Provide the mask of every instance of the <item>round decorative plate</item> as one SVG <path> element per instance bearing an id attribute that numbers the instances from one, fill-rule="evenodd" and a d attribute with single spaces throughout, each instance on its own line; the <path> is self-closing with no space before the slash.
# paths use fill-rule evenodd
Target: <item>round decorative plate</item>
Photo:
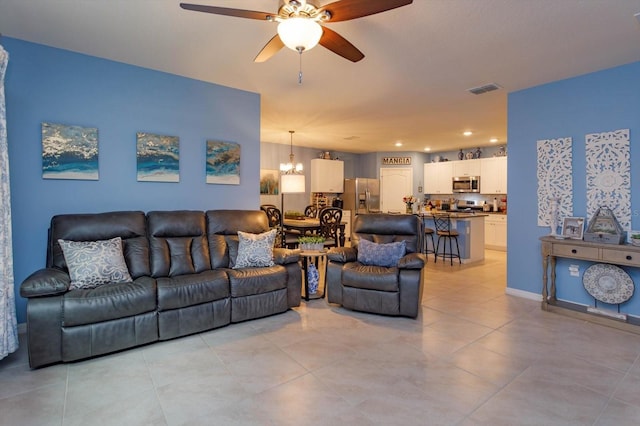
<path id="1" fill-rule="evenodd" d="M 591 296 L 599 301 L 610 304 L 620 304 L 630 299 L 634 291 L 634 284 L 630 276 L 624 270 L 617 266 L 608 264 L 595 264 L 587 268 L 583 276 L 583 286 Z"/>

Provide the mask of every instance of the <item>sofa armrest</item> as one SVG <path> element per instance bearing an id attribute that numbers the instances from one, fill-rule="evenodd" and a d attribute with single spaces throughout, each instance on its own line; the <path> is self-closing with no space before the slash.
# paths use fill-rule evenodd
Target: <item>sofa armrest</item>
<path id="1" fill-rule="evenodd" d="M 68 274 L 60 269 L 51 268 L 47 268 L 36 271 L 25 279 L 20 286 L 20 295 L 26 298 L 44 296 L 50 296 L 64 293 L 68 291 L 70 284 L 70 278 Z"/>
<path id="2" fill-rule="evenodd" d="M 341 263 L 354 262 L 357 260 L 357 250 L 352 247 L 334 247 L 329 250 L 327 254 L 329 260 Z"/>
<path id="3" fill-rule="evenodd" d="M 400 259 L 398 265 L 398 269 L 422 269 L 425 264 L 425 255 L 421 253 L 409 253 Z"/>
<path id="4" fill-rule="evenodd" d="M 284 265 L 293 263 L 297 263 L 300 258 L 300 250 L 289 249 L 283 248 L 274 248 L 273 255 L 273 260 L 275 264 L 280 265 Z"/>

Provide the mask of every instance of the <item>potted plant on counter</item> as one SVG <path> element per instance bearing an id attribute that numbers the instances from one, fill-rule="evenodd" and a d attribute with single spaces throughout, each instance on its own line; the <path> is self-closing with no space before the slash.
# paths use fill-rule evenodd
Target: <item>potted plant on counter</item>
<path id="1" fill-rule="evenodd" d="M 320 251 L 324 249 L 325 237 L 317 235 L 309 235 L 307 236 L 302 236 L 298 238 L 299 248 L 304 251 Z"/>

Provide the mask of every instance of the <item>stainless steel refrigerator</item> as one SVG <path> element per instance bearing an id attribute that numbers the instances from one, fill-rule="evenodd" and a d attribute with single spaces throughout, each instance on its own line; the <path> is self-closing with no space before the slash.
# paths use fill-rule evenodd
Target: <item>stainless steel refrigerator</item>
<path id="1" fill-rule="evenodd" d="M 378 179 L 364 178 L 355 178 L 353 179 L 345 179 L 344 192 L 342 196 L 343 200 L 344 209 L 353 211 L 352 216 L 363 213 L 380 213 L 380 184 Z"/>

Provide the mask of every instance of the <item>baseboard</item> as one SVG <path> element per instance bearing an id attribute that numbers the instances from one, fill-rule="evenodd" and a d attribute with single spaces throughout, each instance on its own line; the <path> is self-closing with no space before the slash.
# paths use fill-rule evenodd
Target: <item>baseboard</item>
<path id="1" fill-rule="evenodd" d="M 523 298 L 540 302 L 542 301 L 542 295 L 538 293 L 534 293 L 526 291 L 507 287 L 505 291 L 506 294 L 509 295 Z"/>

